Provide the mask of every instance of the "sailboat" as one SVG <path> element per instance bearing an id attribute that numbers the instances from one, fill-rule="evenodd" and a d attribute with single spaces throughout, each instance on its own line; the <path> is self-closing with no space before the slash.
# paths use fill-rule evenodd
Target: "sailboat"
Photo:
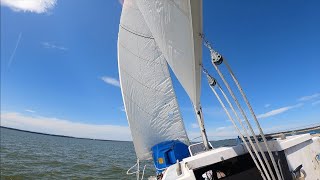
<path id="1" fill-rule="evenodd" d="M 125 0 L 123 6 L 119 28 L 118 43 L 118 63 L 121 88 L 125 110 L 130 128 L 137 158 L 137 179 L 140 179 L 139 161 L 153 159 L 156 175 L 148 179 L 253 179 L 274 180 L 301 179 L 314 180 L 320 178 L 320 138 L 305 134 L 295 136 L 275 138 L 265 136 L 253 111 L 237 79 L 223 56 L 218 53 L 205 38 L 202 29 L 202 0 Z M 202 73 L 207 77 L 209 85 L 219 101 L 239 135 L 240 143 L 232 147 L 213 148 L 208 140 L 204 122 L 204 117 L 200 100 L 201 90 L 201 77 Z M 202 139 L 200 143 L 191 144 L 186 132 L 178 104 L 169 67 L 190 98 L 198 122 Z M 244 109 L 223 74 L 218 68 L 222 65 L 226 66 L 253 118 L 260 135 L 256 135 Z M 202 64 L 202 51 L 203 43 L 210 52 L 212 65 L 219 75 L 224 87 L 216 80 Z M 231 114 L 226 106 L 232 109 Z M 223 89 L 227 88 L 227 94 Z"/>

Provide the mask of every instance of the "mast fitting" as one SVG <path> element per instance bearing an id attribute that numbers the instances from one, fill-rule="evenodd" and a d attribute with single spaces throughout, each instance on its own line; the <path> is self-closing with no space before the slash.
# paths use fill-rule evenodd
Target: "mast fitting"
<path id="1" fill-rule="evenodd" d="M 202 39 L 204 41 L 204 45 L 210 50 L 211 60 L 212 58 L 212 63 L 216 64 L 214 65 L 218 65 L 222 64 L 223 60 L 223 56 L 221 54 L 214 50 L 209 41 L 206 39 L 204 34 L 202 33 L 199 34 L 199 35 Z"/>

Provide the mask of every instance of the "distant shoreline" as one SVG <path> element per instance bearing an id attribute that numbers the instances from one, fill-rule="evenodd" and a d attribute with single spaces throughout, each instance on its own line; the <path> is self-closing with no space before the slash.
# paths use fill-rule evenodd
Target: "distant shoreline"
<path id="1" fill-rule="evenodd" d="M 25 130 L 8 127 L 2 126 L 0 126 L 0 128 L 2 128 L 12 130 L 29 133 L 43 135 L 58 137 L 70 138 L 77 139 L 89 140 L 102 141 L 122 142 L 133 142 L 131 141 L 111 140 L 96 139 L 90 138 L 84 138 L 69 136 L 52 134 L 37 132 Z M 303 133 L 312 130 L 320 130 L 320 124 L 312 124 L 313 126 L 306 128 L 297 129 L 293 130 L 289 130 L 280 132 L 264 134 L 267 136 L 274 137 L 280 136 L 278 135 L 282 134 L 292 134 L 293 132 L 296 133 Z M 236 138 L 229 138 L 227 139 L 215 140 L 213 141 L 229 140 L 233 140 Z"/>
<path id="2" fill-rule="evenodd" d="M 52 134 L 37 132 L 25 130 L 13 128 L 9 127 L 1 126 L 0 127 L 1 128 L 12 130 L 23 132 L 35 134 L 44 135 L 58 137 L 70 138 L 77 139 L 89 140 L 102 141 L 106 141 L 121 142 L 133 142 L 131 141 L 112 140 L 107 140 L 99 139 L 87 138 L 83 138 L 70 136 L 60 135 Z"/>

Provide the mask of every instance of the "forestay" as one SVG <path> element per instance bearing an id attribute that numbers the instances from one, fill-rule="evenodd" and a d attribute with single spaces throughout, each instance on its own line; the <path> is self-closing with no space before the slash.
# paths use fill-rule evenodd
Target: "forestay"
<path id="1" fill-rule="evenodd" d="M 143 160 L 151 158 L 151 147 L 163 141 L 177 139 L 188 144 L 188 139 L 186 133 L 181 117 L 167 64 L 165 59 L 158 47 L 153 36 L 144 20 L 144 19 L 136 4 L 136 0 L 125 0 L 123 6 L 119 30 L 118 45 L 118 61 L 121 87 L 123 99 L 136 153 L 139 159 Z"/>
<path id="2" fill-rule="evenodd" d="M 200 36 L 202 32 L 202 0 L 137 0 L 138 6 L 161 51 L 178 79 L 186 91 L 194 105 L 196 110 L 199 110 L 200 106 L 200 94 L 201 74 L 202 52 L 202 40 Z"/>

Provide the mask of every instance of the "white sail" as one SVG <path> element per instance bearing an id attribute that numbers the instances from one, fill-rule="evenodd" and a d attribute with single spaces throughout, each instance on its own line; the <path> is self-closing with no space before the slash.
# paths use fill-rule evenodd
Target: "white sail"
<path id="1" fill-rule="evenodd" d="M 188 139 L 186 133 L 181 117 L 167 64 L 165 59 L 158 47 L 136 4 L 135 0 L 125 0 L 123 6 L 119 30 L 118 45 L 118 62 L 122 94 L 126 112 L 135 148 L 136 153 L 139 159 L 143 160 L 151 158 L 151 147 L 161 142 L 168 140 L 173 140 L 178 139 L 183 142 L 188 143 Z"/>
<path id="2" fill-rule="evenodd" d="M 202 0 L 137 0 L 137 4 L 142 14 L 160 49 L 179 81 L 186 91 L 194 105 L 196 110 L 199 110 L 200 106 L 201 62 L 202 64 L 202 40 L 200 36 L 202 32 Z"/>

